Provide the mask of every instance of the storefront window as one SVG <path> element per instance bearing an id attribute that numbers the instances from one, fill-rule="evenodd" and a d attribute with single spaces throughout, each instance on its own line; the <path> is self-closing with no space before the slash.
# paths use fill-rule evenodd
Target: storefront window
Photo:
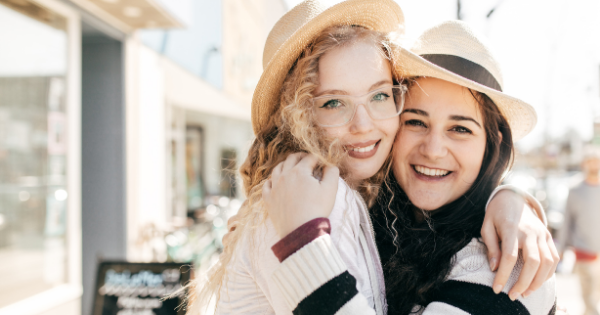
<path id="1" fill-rule="evenodd" d="M 188 127 L 186 130 L 186 172 L 187 194 L 187 210 L 192 211 L 196 210 L 204 206 L 205 191 L 202 176 L 202 160 L 203 138 L 202 129 L 197 127 Z"/>
<path id="2" fill-rule="evenodd" d="M 230 198 L 235 198 L 237 189 L 236 186 L 237 155 L 236 150 L 231 148 L 226 149 L 221 149 L 221 174 L 220 191 L 221 195 L 226 196 Z"/>
<path id="3" fill-rule="evenodd" d="M 67 159 L 67 115 L 65 102 L 68 40 L 65 19 L 44 8 L 25 1 L 0 0 L 0 93 L 0 280 L 0 308 L 64 283 L 66 279 L 66 220 L 68 192 L 66 179 Z"/>

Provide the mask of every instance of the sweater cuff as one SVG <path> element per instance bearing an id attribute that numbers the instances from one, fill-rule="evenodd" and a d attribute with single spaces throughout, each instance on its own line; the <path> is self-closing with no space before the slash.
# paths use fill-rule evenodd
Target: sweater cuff
<path id="1" fill-rule="evenodd" d="M 278 242 L 271 248 L 277 258 L 282 262 L 287 258 L 314 240 L 324 235 L 330 234 L 331 230 L 330 222 L 328 218 L 316 218 L 302 225 L 293 231 Z"/>
<path id="2" fill-rule="evenodd" d="M 272 279 L 275 284 L 281 291 L 284 298 L 284 302 L 290 310 L 294 310 L 298 304 L 316 290 L 332 279 L 347 271 L 347 268 L 336 248 L 333 244 L 329 235 L 324 235 L 311 242 L 283 261 L 275 270 L 272 275 Z"/>

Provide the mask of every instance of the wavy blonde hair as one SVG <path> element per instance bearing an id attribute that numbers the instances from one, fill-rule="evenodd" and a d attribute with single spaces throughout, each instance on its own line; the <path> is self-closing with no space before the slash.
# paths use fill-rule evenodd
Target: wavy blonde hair
<path id="1" fill-rule="evenodd" d="M 268 216 L 262 202 L 262 186 L 269 177 L 274 167 L 286 159 L 289 154 L 297 152 L 305 152 L 315 155 L 322 165 L 332 165 L 340 167 L 341 177 L 348 175 L 344 165 L 344 160 L 347 155 L 339 140 L 328 138 L 324 130 L 316 125 L 313 115 L 312 102 L 313 93 L 318 85 L 318 67 L 320 57 L 333 49 L 348 46 L 359 41 L 371 43 L 377 47 L 384 58 L 390 62 L 394 83 L 398 84 L 402 79 L 395 69 L 394 50 L 398 47 L 392 39 L 393 33 L 382 33 L 356 26 L 334 26 L 323 31 L 309 46 L 305 48 L 288 74 L 281 89 L 280 105 L 270 117 L 264 128 L 258 132 L 249 150 L 247 158 L 240 170 L 248 203 L 241 208 L 238 214 L 239 223 L 234 231 L 230 232 L 228 245 L 224 249 L 217 264 L 210 269 L 207 275 L 197 278 L 188 286 L 187 313 L 197 315 L 206 310 L 212 297 L 216 295 L 217 303 L 220 297 L 221 289 L 225 282 L 229 264 L 234 260 L 237 244 L 245 233 L 263 223 Z M 363 181 L 356 187 L 370 207 L 374 203 L 380 186 L 388 172 L 391 162 L 391 153 L 381 170 L 372 177 Z"/>

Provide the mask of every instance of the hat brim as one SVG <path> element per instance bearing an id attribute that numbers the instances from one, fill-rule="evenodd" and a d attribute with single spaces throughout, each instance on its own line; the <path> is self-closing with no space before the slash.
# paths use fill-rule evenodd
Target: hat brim
<path id="1" fill-rule="evenodd" d="M 513 141 L 517 141 L 521 139 L 533 130 L 537 122 L 537 115 L 535 109 L 527 103 L 521 100 L 456 74 L 428 61 L 421 57 L 406 49 L 399 47 L 398 55 L 398 62 L 397 66 L 401 72 L 405 77 L 432 77 L 454 83 L 485 94 L 492 99 L 507 120 L 511 129 Z"/>
<path id="2" fill-rule="evenodd" d="M 391 0 L 348 0 L 328 8 L 295 31 L 277 50 L 264 70 L 255 89 L 252 100 L 252 125 L 254 133 L 258 134 L 279 106 L 279 102 L 282 85 L 290 69 L 305 48 L 324 30 L 330 27 L 340 25 L 357 25 L 372 30 L 383 32 L 393 32 L 404 31 L 400 26 L 404 24 L 404 16 L 398 4 Z"/>

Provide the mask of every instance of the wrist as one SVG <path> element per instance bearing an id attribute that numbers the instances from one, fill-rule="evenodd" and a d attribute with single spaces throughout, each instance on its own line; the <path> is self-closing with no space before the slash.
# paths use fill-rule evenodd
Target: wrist
<path id="1" fill-rule="evenodd" d="M 278 229 L 276 229 L 278 236 L 282 239 L 304 226 L 308 223 L 316 220 L 325 218 L 327 217 L 321 216 L 310 216 L 312 217 L 300 218 L 295 218 L 288 221 L 287 224 L 280 225 Z"/>
<path id="2" fill-rule="evenodd" d="M 541 204 L 537 199 L 527 192 L 513 185 L 501 185 L 496 188 L 492 193 L 489 198 L 486 205 L 486 212 L 489 205 L 496 195 L 502 191 L 509 191 L 518 195 L 523 198 L 528 207 L 527 208 L 531 209 L 539 220 L 541 220 L 544 225 L 547 226 L 547 220 L 544 209 Z"/>

